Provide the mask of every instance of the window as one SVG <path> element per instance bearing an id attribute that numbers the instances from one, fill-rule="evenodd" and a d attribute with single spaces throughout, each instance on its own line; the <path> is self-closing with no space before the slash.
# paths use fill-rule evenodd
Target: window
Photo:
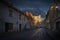
<path id="1" fill-rule="evenodd" d="M 26 17 L 24 15 L 23 20 L 26 21 Z"/>
<path id="2" fill-rule="evenodd" d="M 13 23 L 5 23 L 5 32 L 11 31 L 9 32 L 13 31 Z"/>
<path id="3" fill-rule="evenodd" d="M 19 14 L 19 18 L 21 21 L 21 14 Z"/>
<path id="4" fill-rule="evenodd" d="M 21 19 L 24 20 L 24 15 L 22 15 Z"/>
<path id="5" fill-rule="evenodd" d="M 59 13 L 60 13 L 60 11 L 59 6 L 56 6 L 56 12 Z"/>
<path id="6" fill-rule="evenodd" d="M 58 8 L 56 8 L 56 12 L 58 13 Z"/>
<path id="7" fill-rule="evenodd" d="M 13 16 L 13 11 L 10 7 L 9 10 L 9 16 L 13 17 L 11 16 Z"/>
<path id="8" fill-rule="evenodd" d="M 23 21 L 24 19 L 25 21 L 25 19 L 24 15 L 20 14 L 19 15 L 19 19 Z"/>
<path id="9" fill-rule="evenodd" d="M 59 13 L 60 13 L 60 9 L 56 8 L 56 12 Z"/>

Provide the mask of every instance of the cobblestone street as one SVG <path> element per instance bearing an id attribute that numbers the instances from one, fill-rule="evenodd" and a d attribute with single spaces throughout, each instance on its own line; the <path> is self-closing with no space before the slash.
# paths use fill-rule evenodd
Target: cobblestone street
<path id="1" fill-rule="evenodd" d="M 53 40 L 47 35 L 47 31 L 43 28 L 40 28 L 36 29 L 23 32 L 14 32 L 6 33 L 2 33 L 0 36 L 0 40 Z"/>

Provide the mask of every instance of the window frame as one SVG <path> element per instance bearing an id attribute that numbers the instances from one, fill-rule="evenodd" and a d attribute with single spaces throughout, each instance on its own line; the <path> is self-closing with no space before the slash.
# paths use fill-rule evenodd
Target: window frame
<path id="1" fill-rule="evenodd" d="M 9 8 L 9 16 L 12 17 L 13 15 L 13 9 L 11 8 Z"/>

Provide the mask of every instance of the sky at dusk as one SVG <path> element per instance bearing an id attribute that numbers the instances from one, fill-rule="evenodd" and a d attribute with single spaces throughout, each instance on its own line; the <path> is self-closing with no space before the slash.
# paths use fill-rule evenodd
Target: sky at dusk
<path id="1" fill-rule="evenodd" d="M 39 10 L 44 11 L 42 12 L 47 12 L 47 11 L 49 8 L 50 4 L 54 2 L 54 0 L 7 0 L 10 2 L 17 8 L 22 11 L 27 10 L 35 11 L 35 12 L 39 12 Z M 42 16 L 46 14 L 41 13 L 44 14 Z M 35 14 L 36 14 L 37 13 L 35 13 Z"/>

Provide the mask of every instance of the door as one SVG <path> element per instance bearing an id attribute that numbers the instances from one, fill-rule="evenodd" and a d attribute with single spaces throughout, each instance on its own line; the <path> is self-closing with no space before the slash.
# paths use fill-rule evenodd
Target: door
<path id="1" fill-rule="evenodd" d="M 5 32 L 11 32 L 13 29 L 13 24 L 11 23 L 5 23 Z"/>
<path id="2" fill-rule="evenodd" d="M 59 31 L 59 22 L 60 21 L 56 22 L 56 30 Z"/>
<path id="3" fill-rule="evenodd" d="M 21 24 L 19 24 L 19 28 L 21 32 Z"/>

